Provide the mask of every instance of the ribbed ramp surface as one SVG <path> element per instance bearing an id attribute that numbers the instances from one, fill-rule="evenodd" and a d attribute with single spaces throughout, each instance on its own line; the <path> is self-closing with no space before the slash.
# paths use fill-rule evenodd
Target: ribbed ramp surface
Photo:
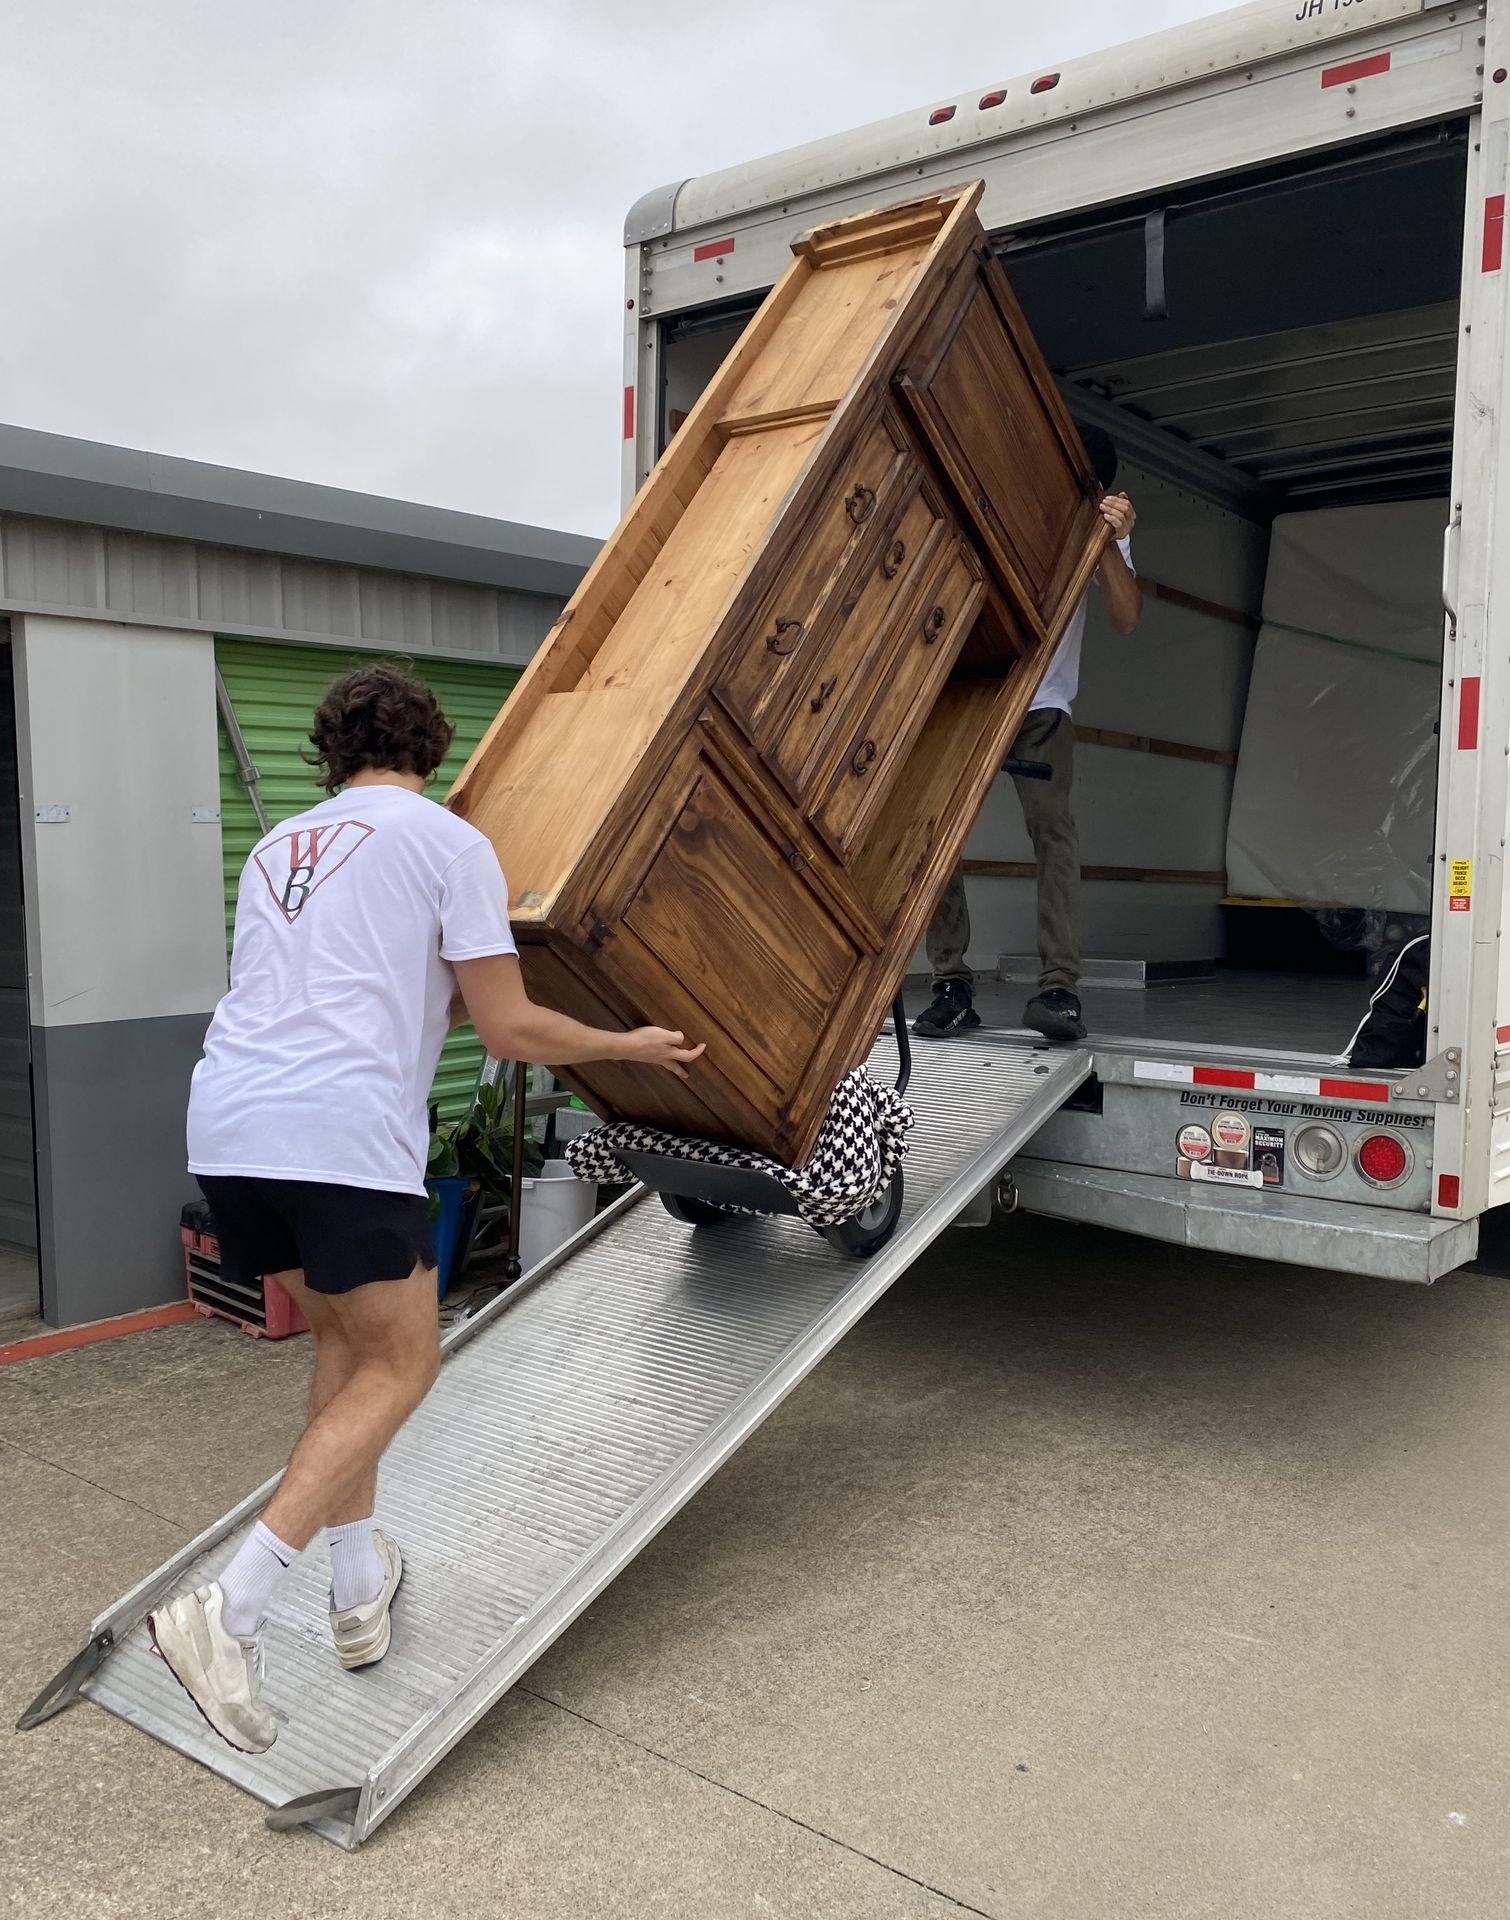
<path id="1" fill-rule="evenodd" d="M 906 1163 L 907 1206 L 897 1238 L 868 1264 L 843 1257 L 796 1220 L 757 1220 L 694 1232 L 670 1220 L 656 1200 L 632 1197 L 452 1338 L 439 1381 L 384 1460 L 378 1519 L 402 1544 L 406 1565 L 389 1656 L 376 1668 L 348 1675 L 335 1663 L 327 1625 L 328 1557 L 322 1541 L 302 1558 L 279 1592 L 266 1635 L 266 1695 L 281 1724 L 275 1746 L 264 1756 L 240 1756 L 212 1735 L 148 1644 L 142 1616 L 164 1592 L 215 1577 L 271 1489 L 260 1491 L 93 1624 L 91 1640 L 111 1631 L 117 1644 L 82 1693 L 280 1809 L 314 1795 L 345 1795 L 309 1812 L 315 1828 L 345 1846 L 358 1845 L 712 1473 L 1088 1075 L 1090 1058 L 982 1038 L 921 1049 L 909 1095 L 918 1117 Z M 895 1075 L 894 1044 L 881 1043 L 872 1065 L 879 1079 Z"/>

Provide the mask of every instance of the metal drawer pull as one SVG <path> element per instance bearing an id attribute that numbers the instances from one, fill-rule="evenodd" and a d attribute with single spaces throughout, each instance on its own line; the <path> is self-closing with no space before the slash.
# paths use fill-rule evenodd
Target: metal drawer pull
<path id="1" fill-rule="evenodd" d="M 896 577 L 906 559 L 906 544 L 899 537 L 893 544 L 882 566 L 883 575 L 889 580 Z"/>
<path id="2" fill-rule="evenodd" d="M 802 622 L 778 618 L 773 632 L 767 636 L 765 644 L 771 653 L 784 657 L 794 653 L 803 636 Z"/>
<path id="3" fill-rule="evenodd" d="M 810 705 L 811 711 L 814 715 L 821 713 L 825 705 L 836 689 L 837 683 L 837 678 L 830 678 L 822 684 L 818 692 L 811 700 Z"/>
<path id="4" fill-rule="evenodd" d="M 942 606 L 936 605 L 925 621 L 923 628 L 923 636 L 925 643 L 932 644 L 943 630 L 947 618 L 945 610 Z"/>
<path id="5" fill-rule="evenodd" d="M 876 743 L 872 740 L 866 740 L 854 753 L 851 763 L 852 770 L 855 775 L 863 777 L 869 770 L 877 755 Z"/>
<path id="6" fill-rule="evenodd" d="M 868 519 L 875 508 L 876 496 L 873 490 L 860 483 L 845 500 L 846 511 L 852 522 L 857 525 L 862 524 Z"/>

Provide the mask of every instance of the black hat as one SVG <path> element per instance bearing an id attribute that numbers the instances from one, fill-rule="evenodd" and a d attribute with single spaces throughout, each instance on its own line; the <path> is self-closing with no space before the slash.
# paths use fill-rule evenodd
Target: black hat
<path id="1" fill-rule="evenodd" d="M 1081 430 L 1082 442 L 1097 479 L 1103 488 L 1109 490 L 1115 480 L 1118 469 L 1118 456 L 1115 444 L 1105 431 L 1095 426 L 1084 426 Z"/>

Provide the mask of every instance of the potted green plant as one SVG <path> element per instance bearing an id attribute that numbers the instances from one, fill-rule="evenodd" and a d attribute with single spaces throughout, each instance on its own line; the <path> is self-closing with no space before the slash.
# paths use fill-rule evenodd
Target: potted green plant
<path id="1" fill-rule="evenodd" d="M 462 1168 L 458 1139 L 461 1123 L 440 1123 L 436 1109 L 432 1107 L 430 1140 L 425 1182 L 429 1197 L 428 1210 L 435 1241 L 438 1295 L 444 1299 L 459 1248 L 463 1243 L 469 1227 L 469 1214 L 474 1217 L 481 1196 L 475 1176 Z"/>
<path id="2" fill-rule="evenodd" d="M 448 1244 L 450 1272 L 458 1271 L 465 1265 L 483 1208 L 509 1208 L 512 1187 L 513 1121 L 511 1090 L 501 1082 L 479 1084 L 470 1112 L 460 1121 L 439 1122 L 432 1111 L 432 1132 L 427 1181 L 432 1190 L 432 1218 L 436 1223 L 438 1254 L 445 1227 L 444 1208 L 449 1205 L 456 1219 Z M 527 1179 L 539 1174 L 546 1158 L 540 1143 L 526 1130 L 522 1172 Z"/>

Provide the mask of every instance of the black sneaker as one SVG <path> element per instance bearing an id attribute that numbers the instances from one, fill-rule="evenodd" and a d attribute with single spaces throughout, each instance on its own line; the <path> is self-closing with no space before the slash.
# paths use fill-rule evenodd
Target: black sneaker
<path id="1" fill-rule="evenodd" d="M 1084 1039 L 1087 1031 L 1083 1020 L 1081 1004 L 1076 994 L 1068 990 L 1054 989 L 1040 994 L 1028 1003 L 1023 1016 L 1023 1024 L 1054 1042 L 1066 1043 Z"/>
<path id="2" fill-rule="evenodd" d="M 932 1003 L 915 1019 L 913 1032 L 921 1037 L 941 1038 L 979 1028 L 981 1021 L 973 1006 L 973 993 L 970 986 L 960 980 L 945 980 L 936 987 Z"/>

